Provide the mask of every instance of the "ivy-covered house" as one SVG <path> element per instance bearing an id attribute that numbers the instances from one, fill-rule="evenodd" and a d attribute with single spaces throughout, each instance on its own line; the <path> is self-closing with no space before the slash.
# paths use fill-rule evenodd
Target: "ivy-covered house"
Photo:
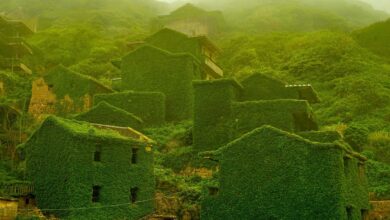
<path id="1" fill-rule="evenodd" d="M 201 72 L 201 80 L 217 79 L 223 77 L 224 73 L 217 63 L 217 60 L 220 53 L 220 49 L 208 38 L 205 36 L 190 36 L 168 28 L 164 28 L 149 37 L 145 41 L 146 43 L 170 52 L 175 53 L 188 53 L 192 55 L 197 58 L 200 62 Z"/>
<path id="2" fill-rule="evenodd" d="M 267 100 L 280 99 L 290 99 L 307 100 L 311 104 L 319 103 L 320 101 L 318 95 L 310 84 L 289 84 L 280 80 L 264 74 L 260 73 L 255 73 L 240 81 L 240 84 L 244 87 L 240 96 L 240 100 L 249 101 Z"/>
<path id="3" fill-rule="evenodd" d="M 238 137 L 244 134 L 264 125 L 270 125 L 291 132 L 296 132 L 317 130 L 318 128 L 313 112 L 307 100 L 283 98 L 284 99 L 273 99 L 267 100 L 259 96 L 257 100 L 247 100 L 242 98 L 246 88 L 235 80 L 229 79 L 221 79 L 209 81 L 196 81 L 193 83 L 195 96 L 194 103 L 194 118 L 193 139 L 194 147 L 200 151 L 216 149 L 228 143 Z"/>
<path id="4" fill-rule="evenodd" d="M 33 184 L 36 201 L 39 208 L 64 219 L 139 219 L 153 212 L 154 206 L 154 194 L 155 184 L 153 168 L 153 150 L 150 142 L 137 140 L 124 136 L 113 130 L 100 128 L 84 122 L 73 121 L 50 116 L 43 123 L 24 145 L 26 157 L 26 173 L 28 178 Z"/>
<path id="5" fill-rule="evenodd" d="M 137 130 L 141 130 L 143 126 L 143 120 L 133 114 L 112 105 L 104 101 L 102 101 L 88 111 L 83 113 L 81 113 L 75 116 L 74 119 L 91 123 L 116 126 L 121 127 L 130 127 Z"/>
<path id="6" fill-rule="evenodd" d="M 122 89 L 144 92 L 159 92 L 165 94 L 166 114 L 166 121 L 178 121 L 191 118 L 192 114 L 192 105 L 193 99 L 192 80 L 196 79 L 200 79 L 200 73 L 199 62 L 191 54 L 181 53 L 173 53 L 148 45 L 144 45 L 125 56 L 122 60 Z"/>
<path id="7" fill-rule="evenodd" d="M 33 51 L 24 38 L 30 36 L 34 33 L 27 25 L 20 21 L 8 20 L 0 16 L 0 68 L 12 71 L 13 72 L 22 72 L 30 74 L 33 72 L 23 63 L 22 58 L 27 55 L 32 55 Z"/>
<path id="8" fill-rule="evenodd" d="M 221 11 L 207 11 L 197 7 L 192 4 L 186 4 L 181 7 L 175 10 L 168 15 L 160 16 L 154 20 L 152 24 L 154 30 L 158 30 L 164 28 L 169 28 L 183 33 L 189 36 L 205 36 L 214 35 L 220 33 L 225 26 L 225 20 L 223 15 Z"/>
<path id="9" fill-rule="evenodd" d="M 21 111 L 9 104 L 4 103 L 0 103 L 0 143 L 3 147 L 3 150 L 5 150 L 4 147 L 13 147 L 20 143 L 21 139 L 24 137 L 24 133 L 19 129 L 20 127 L 18 123 L 20 120 L 22 113 Z"/>
<path id="10" fill-rule="evenodd" d="M 284 219 L 288 220 L 303 219 L 342 219 L 355 220 L 366 219 L 369 210 L 367 180 L 365 174 L 365 158 L 353 151 L 351 147 L 340 142 L 334 142 L 338 137 L 332 134 L 305 133 L 305 138 L 268 126 L 264 126 L 248 133 L 215 151 L 202 153 L 207 157 L 219 162 L 219 186 L 210 187 L 208 196 L 202 201 L 201 219 Z M 318 138 L 326 135 L 329 139 L 324 143 L 317 142 Z"/>
<path id="11" fill-rule="evenodd" d="M 162 125 L 165 121 L 166 109 L 166 98 L 164 94 L 160 92 L 143 92 L 126 91 L 122 92 L 106 94 L 101 94 L 95 95 L 93 101 L 94 105 L 99 105 L 99 103 L 104 102 L 121 109 L 135 116 L 142 120 L 145 127 L 156 126 Z"/>
<path id="12" fill-rule="evenodd" d="M 29 113 L 38 119 L 42 116 L 49 114 L 65 115 L 83 112 L 89 110 L 92 106 L 93 95 L 113 92 L 113 90 L 105 86 L 93 78 L 79 73 L 74 72 L 61 65 L 59 65 L 46 73 L 46 74 L 33 81 L 31 98 L 29 106 Z"/>

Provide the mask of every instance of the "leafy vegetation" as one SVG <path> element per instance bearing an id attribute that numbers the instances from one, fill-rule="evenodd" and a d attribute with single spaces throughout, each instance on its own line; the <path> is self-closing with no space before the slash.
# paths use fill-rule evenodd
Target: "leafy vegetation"
<path id="1" fill-rule="evenodd" d="M 380 198 L 389 199 L 390 154 L 388 133 L 390 129 L 390 50 L 388 45 L 389 33 L 389 15 L 375 10 L 365 3 L 349 0 L 223 0 L 219 1 L 199 0 L 199 4 L 210 8 L 219 9 L 224 13 L 227 27 L 223 33 L 211 37 L 223 51 L 219 60 L 227 77 L 235 77 L 241 81 L 253 73 L 259 73 L 294 84 L 311 84 L 316 90 L 322 103 L 312 105 L 322 129 L 343 127 L 339 132 L 355 149 L 362 150 L 369 158 L 367 170 L 371 190 Z M 121 76 L 121 71 L 110 61 L 121 58 L 130 52 L 129 42 L 142 40 L 150 35 L 150 21 L 160 14 L 166 12 L 169 5 L 151 0 L 58 0 L 54 1 L 38 0 L 2 0 L 0 4 L 1 14 L 11 18 L 23 19 L 31 25 L 37 24 L 37 33 L 28 40 L 34 51 L 34 56 L 26 59 L 27 63 L 33 67 L 34 76 L 21 76 L 5 71 L 0 72 L 0 81 L 4 83 L 4 94 L 0 97 L 1 104 L 18 103 L 25 111 L 31 94 L 31 81 L 61 64 L 75 72 L 90 76 L 110 88 L 112 79 Z M 95 97 L 95 106 L 103 101 L 132 113 L 143 120 L 147 128 L 144 132 L 157 142 L 155 169 L 158 190 L 167 195 L 173 193 L 183 201 L 182 209 L 198 210 L 204 188 L 215 183 L 216 175 L 203 179 L 195 172 L 198 167 L 216 168 L 212 162 L 208 163 L 199 159 L 196 148 L 210 149 L 224 144 L 230 126 L 222 124 L 222 118 L 230 114 L 230 99 L 236 95 L 234 89 L 223 95 L 211 89 L 198 92 L 209 101 L 200 106 L 195 104 L 195 110 L 205 116 L 200 120 L 201 130 L 191 127 L 200 125 L 189 121 L 178 124 L 164 125 L 166 117 L 166 98 L 160 93 L 145 93 L 127 92 L 111 95 L 102 95 Z M 61 98 L 68 93 L 77 98 L 85 91 L 72 89 L 71 84 L 85 82 L 66 82 L 62 76 L 50 77 L 46 75 L 47 80 L 58 82 L 60 87 L 56 88 Z M 17 181 L 17 177 L 6 164 L 0 168 L 0 181 Z M 171 107 L 184 115 L 188 118 L 192 113 L 170 102 Z M 192 134 L 195 138 L 200 136 L 209 138 L 192 144 Z M 38 126 L 27 120 L 30 126 L 24 129 L 32 131 Z M 142 99 L 144 104 L 137 106 L 131 104 Z M 110 122 L 121 126 L 125 122 L 114 120 Z M 98 113 L 93 119 L 99 118 L 102 113 Z M 337 137 L 336 133 L 332 133 L 330 138 Z M 64 144 L 58 140 L 58 147 Z M 248 103 L 241 108 L 250 107 Z M 251 125 L 258 126 L 254 121 Z"/>

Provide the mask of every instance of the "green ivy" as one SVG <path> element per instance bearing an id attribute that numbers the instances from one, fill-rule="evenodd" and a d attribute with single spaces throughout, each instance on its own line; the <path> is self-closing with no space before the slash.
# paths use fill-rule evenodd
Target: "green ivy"
<path id="1" fill-rule="evenodd" d="M 140 118 L 124 110 L 111 105 L 104 101 L 102 101 L 88 111 L 89 112 L 81 113 L 73 118 L 80 121 L 86 121 L 86 122 L 123 127 L 129 127 L 133 128 L 137 130 L 141 130 L 143 122 Z"/>
<path id="2" fill-rule="evenodd" d="M 94 105 L 98 105 L 100 102 L 104 101 L 114 106 L 124 110 L 135 115 L 139 117 L 143 120 L 145 127 L 162 125 L 165 121 L 165 95 L 161 93 L 157 92 L 139 92 L 127 91 L 125 92 L 116 93 L 110 94 L 99 94 L 94 97 Z"/>
<path id="3" fill-rule="evenodd" d="M 148 149 L 149 145 L 124 137 L 113 131 L 99 130 L 86 123 L 58 118 L 50 116 L 25 144 L 27 177 L 33 182 L 38 207 L 44 211 L 66 219 L 138 219 L 152 212 L 154 208 L 154 195 L 155 183 L 153 171 L 153 152 Z M 100 200 L 96 203 L 92 203 L 92 189 L 94 185 L 101 186 Z M 139 188 L 137 199 L 138 203 L 132 204 L 130 197 L 130 190 L 133 186 Z M 137 164 L 132 164 L 132 148 L 138 148 L 138 154 Z M 101 162 L 94 162 L 94 153 L 97 147 L 101 150 Z M 51 209 L 66 209 L 64 210 L 49 210 Z"/>
<path id="4" fill-rule="evenodd" d="M 343 145 L 335 143 L 321 143 L 313 142 L 293 134 L 268 126 L 264 126 L 245 135 L 214 152 L 207 152 L 200 154 L 219 160 L 220 165 L 219 182 L 219 195 L 208 196 L 202 201 L 201 219 L 306 219 L 347 219 L 346 207 L 352 207 L 352 219 L 356 220 L 361 219 L 361 209 L 369 210 L 367 184 L 365 176 L 359 176 L 359 164 L 364 158 L 349 150 Z M 345 156 L 349 157 L 345 166 L 343 161 Z"/>
<path id="5" fill-rule="evenodd" d="M 200 79 L 200 69 L 198 61 L 192 56 L 188 54 L 175 54 L 150 46 L 143 46 L 125 56 L 122 60 L 122 89 L 129 90 L 149 92 L 160 92 L 164 94 L 166 98 L 166 117 L 167 121 L 178 121 L 191 119 L 193 111 L 193 100 L 192 79 Z"/>

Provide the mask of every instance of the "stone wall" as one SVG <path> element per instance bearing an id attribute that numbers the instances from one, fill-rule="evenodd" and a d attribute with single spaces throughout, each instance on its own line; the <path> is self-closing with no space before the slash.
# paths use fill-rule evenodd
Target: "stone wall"
<path id="1" fill-rule="evenodd" d="M 18 200 L 6 199 L 4 199 L 0 198 L 0 219 L 5 220 L 12 220 L 16 218 L 18 210 Z"/>

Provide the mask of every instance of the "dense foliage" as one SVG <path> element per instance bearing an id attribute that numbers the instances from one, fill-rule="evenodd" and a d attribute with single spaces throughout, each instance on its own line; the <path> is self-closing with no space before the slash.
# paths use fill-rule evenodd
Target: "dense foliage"
<path id="1" fill-rule="evenodd" d="M 284 90 L 279 78 L 292 84 L 311 84 L 316 90 L 322 102 L 312 106 L 321 128 L 344 128 L 340 133 L 358 150 L 362 150 L 360 143 L 367 142 L 363 148 L 370 158 L 367 169 L 371 192 L 375 192 L 378 198 L 389 199 L 390 154 L 388 132 L 390 128 L 390 75 L 388 35 L 389 21 L 374 23 L 386 19 L 390 16 L 356 0 L 222 0 L 218 1 L 198 0 L 200 4 L 209 8 L 222 10 L 228 27 L 220 34 L 212 36 L 214 42 L 223 49 L 220 63 L 228 77 L 236 77 L 247 87 L 244 79 L 252 73 L 260 73 L 275 78 L 266 86 L 276 86 L 281 90 L 273 98 L 290 95 L 296 97 L 296 93 Z M 37 27 L 37 33 L 28 40 L 34 51 L 34 56 L 25 59 L 37 75 L 41 76 L 53 67 L 62 64 L 73 72 L 56 70 L 60 75 L 45 78 L 60 86 L 54 88 L 60 98 L 68 94 L 80 101 L 79 96 L 84 95 L 90 81 L 95 85 L 99 82 L 109 87 L 112 79 L 121 76 L 120 66 L 114 66 L 110 60 L 122 58 L 130 52 L 129 42 L 142 40 L 150 34 L 150 22 L 169 8 L 167 4 L 150 0 L 1 0 L 0 5 L 0 14 L 12 18 L 25 20 L 28 25 Z M 198 157 L 197 151 L 214 149 L 225 144 L 234 134 L 231 124 L 225 123 L 232 113 L 230 100 L 236 99 L 241 88 L 238 84 L 226 86 L 232 82 L 222 80 L 221 86 L 225 93 L 220 93 L 221 87 L 195 83 L 195 91 L 202 100 L 195 99 L 195 109 L 202 118 L 195 117 L 194 123 L 164 125 L 168 109 L 178 114 L 167 118 L 190 118 L 189 102 L 183 108 L 173 99 L 167 103 L 171 96 L 170 86 L 175 84 L 174 92 L 182 91 L 177 99 L 188 99 L 192 94 L 184 93 L 191 86 L 180 81 L 155 89 L 164 93 L 149 93 L 128 92 L 95 96 L 94 103 L 97 109 L 102 100 L 115 107 L 106 110 L 117 112 L 119 108 L 143 120 L 148 129 L 144 132 L 161 145 L 156 151 L 155 169 L 158 189 L 167 195 L 178 195 L 182 203 L 181 210 L 199 210 L 202 188 L 211 183 L 215 185 L 215 175 L 211 179 L 202 179 L 192 168 L 216 166 L 214 162 L 205 162 Z M 1 103 L 18 103 L 21 108 L 28 106 L 26 102 L 31 96 L 31 76 L 21 76 L 5 71 L 0 73 L 0 80 L 4 85 L 4 92 L 1 97 Z M 314 141 L 335 140 L 339 137 L 334 131 L 326 134 L 312 132 L 301 135 Z M 194 49 L 193 44 L 175 44 L 172 38 L 164 45 L 173 48 L 173 52 L 187 52 Z M 0 181 L 18 181 L 8 166 L 0 169 Z M 242 109 L 241 117 L 245 117 L 245 109 L 252 106 L 252 111 L 257 111 L 253 103 L 236 103 L 237 111 Z M 65 149 L 64 143 L 69 143 L 61 138 L 53 141 L 55 149 L 62 153 Z M 242 100 L 258 100 L 258 91 L 247 91 Z M 53 157 L 54 162 L 63 161 L 64 156 L 50 153 L 40 162 L 47 163 L 46 157 Z M 334 158 L 326 160 L 315 155 L 311 159 L 315 163 L 330 164 Z M 250 204 L 243 203 L 244 216 L 254 215 Z M 240 133 L 244 133 L 262 123 L 251 121 Z M 233 152 L 238 160 L 237 167 L 241 167 L 248 158 L 239 158 L 241 151 Z M 271 163 L 266 165 L 282 166 L 280 177 L 285 179 L 286 164 Z M 92 120 L 107 122 L 108 118 L 100 118 L 100 109 Z M 281 152 L 277 156 L 293 157 L 298 149 L 291 149 L 291 155 Z M 67 201 L 58 199 L 50 205 L 66 205 Z M 124 121 L 111 118 L 109 123 L 123 125 Z M 82 73 L 70 81 L 64 75 Z M 239 182 L 250 188 L 251 178 Z M 155 86 L 152 82 L 141 90 L 149 90 Z M 140 66 L 149 68 L 150 62 L 145 60 Z M 238 208 L 225 203 L 227 211 Z M 128 200 L 128 187 L 122 191 L 127 195 L 122 200 Z M 156 78 L 155 84 L 159 80 L 167 82 L 171 79 Z M 254 153 L 252 161 L 258 161 L 258 157 Z M 237 198 L 236 193 L 225 198 Z M 94 77 L 93 82 L 83 74 Z M 38 125 L 31 123 L 30 131 Z M 48 129 L 43 135 L 55 132 Z M 281 181 L 280 186 L 285 189 L 285 182 Z M 320 181 L 325 176 L 314 176 Z M 103 219 L 108 213 L 99 213 Z M 281 117 L 276 123 L 283 124 Z M 149 43 L 153 44 L 153 39 L 147 39 Z M 237 189 L 243 189 L 242 185 L 237 185 Z M 191 65 L 185 68 L 191 69 L 195 66 Z M 142 88 L 138 83 L 134 88 Z M 196 142 L 192 144 L 192 134 Z M 81 170 L 71 165 L 75 171 Z M 325 179 L 321 184 L 333 179 Z M 302 187 L 300 192 L 307 193 Z M 205 90 L 197 90 L 200 86 Z"/>
<path id="2" fill-rule="evenodd" d="M 367 183 L 365 176 L 360 173 L 358 157 L 350 156 L 346 147 L 335 143 L 329 144 L 313 142 L 268 126 L 264 126 L 247 134 L 214 152 L 203 153 L 204 155 L 220 161 L 220 170 L 219 177 L 220 181 L 219 194 L 209 196 L 202 202 L 201 219 L 255 219 L 260 216 L 264 219 L 346 219 L 347 213 L 346 207 L 353 207 L 349 219 L 361 219 L 361 210 L 369 210 L 368 197 L 365 187 Z M 346 155 L 350 158 L 342 160 Z"/>
<path id="3" fill-rule="evenodd" d="M 128 90 L 152 92 L 159 92 L 164 94 L 166 98 L 166 117 L 167 121 L 176 121 L 187 120 L 191 118 L 193 113 L 192 104 L 193 103 L 192 80 L 196 79 L 200 79 L 200 68 L 198 63 L 194 57 L 188 54 L 174 54 L 152 46 L 143 46 L 125 56 L 122 60 L 122 89 Z M 154 62 L 149 61 L 154 60 Z"/>
<path id="4" fill-rule="evenodd" d="M 125 92 L 108 94 L 102 94 L 94 96 L 94 105 L 98 105 L 100 102 L 104 101 L 114 106 L 133 114 L 143 120 L 146 126 L 157 126 L 161 125 L 165 123 L 166 101 L 165 95 L 163 93 L 155 92 L 136 92 L 129 91 Z"/>
<path id="5" fill-rule="evenodd" d="M 130 127 L 137 130 L 141 130 L 142 128 L 143 120 L 133 114 L 128 112 L 124 110 L 111 105 L 104 101 L 102 101 L 88 111 L 77 115 L 75 118 L 76 120 L 99 124 L 116 126 L 123 127 Z"/>
<path id="6" fill-rule="evenodd" d="M 266 73 L 279 78 L 283 78 L 292 83 L 312 84 L 318 92 L 322 102 L 314 106 L 320 122 L 323 125 L 354 122 L 363 124 L 372 131 L 383 129 L 390 129 L 389 125 L 390 75 L 390 67 L 372 54 L 360 47 L 351 37 L 344 33 L 337 33 L 328 31 L 303 34 L 272 34 L 235 37 L 223 42 L 225 56 L 221 58 L 226 73 L 242 78 L 255 71 Z"/>
<path id="7" fill-rule="evenodd" d="M 27 142 L 24 147 L 27 155 L 26 162 L 28 179 L 34 183 L 38 206 L 42 209 L 60 209 L 48 211 L 66 219 L 105 219 L 109 218 L 128 219 L 139 219 L 152 211 L 154 206 L 153 200 L 155 183 L 153 176 L 153 159 L 151 146 L 146 143 L 138 142 L 128 138 L 124 138 L 114 131 L 104 131 L 94 128 L 86 123 L 49 117 Z M 93 204 L 92 186 L 100 186 L 101 190 L 98 201 Z M 131 195 L 130 188 L 139 188 L 136 198 Z M 137 157 L 134 163 L 132 159 L 135 147 L 137 150 Z M 99 151 L 99 160 L 96 160 L 96 151 Z"/>

